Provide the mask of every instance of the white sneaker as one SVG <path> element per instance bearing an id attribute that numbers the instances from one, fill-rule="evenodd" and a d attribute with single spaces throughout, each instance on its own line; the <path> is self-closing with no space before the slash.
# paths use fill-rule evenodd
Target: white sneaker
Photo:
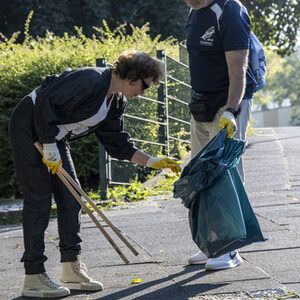
<path id="1" fill-rule="evenodd" d="M 103 288 L 103 284 L 100 282 L 94 280 L 87 275 L 87 270 L 84 264 L 81 262 L 79 257 L 78 256 L 78 260 L 73 262 L 63 262 L 62 274 L 61 279 L 62 285 L 70 289 L 86 291 L 101 291 Z"/>
<path id="2" fill-rule="evenodd" d="M 24 285 L 22 292 L 22 296 L 26 297 L 43 298 L 53 298 L 57 299 L 58 298 L 67 296 L 70 294 L 70 290 L 67 288 L 60 286 L 52 281 L 48 276 L 46 273 L 39 273 L 41 274 L 27 275 L 25 276 Z"/>
<path id="3" fill-rule="evenodd" d="M 223 255 L 219 257 L 215 258 L 208 259 L 207 264 L 206 262 L 205 269 L 208 270 L 219 270 L 233 268 L 241 264 L 242 263 L 242 259 L 237 250 L 236 250 L 229 253 Z"/>
<path id="4" fill-rule="evenodd" d="M 192 256 L 188 259 L 189 264 L 206 264 L 208 260 L 208 257 L 201 251 L 198 252 L 198 253 Z"/>

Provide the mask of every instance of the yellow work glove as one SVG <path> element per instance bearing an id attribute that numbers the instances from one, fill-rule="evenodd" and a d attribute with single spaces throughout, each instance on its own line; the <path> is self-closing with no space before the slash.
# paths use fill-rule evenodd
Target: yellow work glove
<path id="1" fill-rule="evenodd" d="M 227 127 L 227 137 L 232 138 L 234 134 L 237 130 L 237 126 L 235 118 L 233 114 L 229 111 L 225 111 L 222 115 L 219 122 L 219 131 L 221 130 L 225 127 Z"/>
<path id="2" fill-rule="evenodd" d="M 181 172 L 181 169 L 178 163 L 172 159 L 168 158 L 157 158 L 150 156 L 150 157 L 147 162 L 147 166 L 156 169 L 169 168 L 174 172 L 178 173 Z"/>
<path id="3" fill-rule="evenodd" d="M 52 174 L 55 174 L 59 168 L 59 167 L 62 163 L 59 151 L 57 147 L 56 143 L 52 143 L 48 144 L 43 144 L 43 158 L 42 160 L 45 165 L 50 169 Z"/>

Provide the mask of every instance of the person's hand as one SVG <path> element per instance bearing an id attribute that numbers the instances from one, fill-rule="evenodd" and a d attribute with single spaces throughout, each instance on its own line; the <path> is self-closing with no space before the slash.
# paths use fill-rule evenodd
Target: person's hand
<path id="1" fill-rule="evenodd" d="M 237 126 L 235 118 L 233 114 L 229 111 L 225 111 L 222 115 L 219 122 L 219 131 L 221 130 L 225 127 L 227 127 L 227 137 L 232 138 L 234 134 L 237 130 Z"/>
<path id="2" fill-rule="evenodd" d="M 166 157 L 164 158 L 159 158 L 151 157 L 151 155 L 147 162 L 147 166 L 156 169 L 169 168 L 174 172 L 178 173 L 181 172 L 181 169 L 178 163 L 172 159 Z"/>
<path id="3" fill-rule="evenodd" d="M 52 174 L 55 174 L 59 168 L 62 163 L 58 148 L 57 147 L 56 143 L 51 143 L 49 144 L 43 144 L 43 158 L 42 160 L 45 165 L 50 169 Z"/>

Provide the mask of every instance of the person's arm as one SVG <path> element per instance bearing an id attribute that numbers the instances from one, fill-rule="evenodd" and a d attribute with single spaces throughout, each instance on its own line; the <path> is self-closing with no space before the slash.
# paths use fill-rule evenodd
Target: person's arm
<path id="1" fill-rule="evenodd" d="M 181 169 L 178 163 L 171 159 L 166 157 L 160 158 L 156 158 L 151 156 L 136 148 L 130 138 L 130 134 L 123 130 L 123 115 L 127 102 L 125 97 L 122 97 L 119 101 L 117 106 L 115 110 L 110 115 L 110 117 L 101 122 L 100 126 L 95 130 L 95 133 L 101 143 L 109 155 L 120 160 L 128 160 L 133 163 L 154 168 L 154 169 L 169 168 L 174 172 L 180 172 Z"/>
<path id="2" fill-rule="evenodd" d="M 237 112 L 243 96 L 244 94 L 246 83 L 246 73 L 248 62 L 248 50 L 233 50 L 225 52 L 226 61 L 228 68 L 229 83 L 229 87 L 227 103 L 225 112 L 221 116 L 219 124 L 219 130 L 227 126 L 227 136 L 232 138 L 237 129 L 237 125 L 235 119 L 237 116 Z"/>
<path id="3" fill-rule="evenodd" d="M 150 156 L 140 150 L 137 150 L 133 155 L 131 159 L 131 162 L 137 164 L 145 166 L 147 165 L 147 161 L 149 160 Z"/>
<path id="4" fill-rule="evenodd" d="M 242 98 L 244 94 L 246 83 L 246 72 L 248 64 L 248 50 L 234 50 L 225 52 L 225 55 L 228 68 L 229 82 L 229 88 L 227 106 L 229 108 L 231 108 L 237 111 L 241 102 Z"/>
<path id="5" fill-rule="evenodd" d="M 151 156 L 136 148 L 133 143 L 130 139 L 130 135 L 126 132 L 120 130 L 123 129 L 122 122 L 120 122 L 118 126 L 120 126 L 119 130 L 116 131 L 104 131 L 100 129 L 96 130 L 96 134 L 101 142 L 104 146 L 109 155 L 120 160 L 128 160 L 133 163 L 141 165 L 150 167 L 155 169 L 170 168 L 174 172 L 180 172 L 181 169 L 178 163 L 172 159 L 166 157 L 156 158 Z M 110 120 L 110 126 L 112 123 Z M 113 128 L 116 130 L 117 127 Z"/>
<path id="6" fill-rule="evenodd" d="M 223 114 L 220 119 L 219 126 L 219 130 L 227 126 L 227 136 L 231 138 L 237 129 L 236 119 L 238 109 L 244 94 L 246 82 L 246 74 L 249 44 L 250 44 L 250 33 L 251 29 L 249 16 L 248 16 L 246 11 L 240 3 L 233 1 L 228 1 L 228 4 L 224 8 L 222 17 L 220 21 L 220 31 L 225 52 L 225 57 L 227 65 L 229 81 L 229 87 L 226 111 Z"/>
<path id="7" fill-rule="evenodd" d="M 173 172 L 177 172 L 177 173 L 181 171 L 181 169 L 178 163 L 172 159 L 165 157 L 158 158 L 150 156 L 142 151 L 138 149 L 133 155 L 130 162 L 150 167 L 155 169 L 170 168 Z"/>
<path id="8" fill-rule="evenodd" d="M 80 111 L 85 104 L 86 106 L 90 98 L 94 100 L 95 95 L 90 96 L 94 91 L 98 83 L 98 81 L 93 70 L 85 70 L 75 69 L 75 71 L 67 76 L 60 75 L 54 81 L 47 86 L 46 79 L 42 84 L 41 89 L 38 91 L 34 107 L 34 124 L 38 139 L 41 144 L 48 143 L 56 143 L 55 137 L 59 133 L 58 124 L 68 123 L 72 120 L 74 113 Z"/>

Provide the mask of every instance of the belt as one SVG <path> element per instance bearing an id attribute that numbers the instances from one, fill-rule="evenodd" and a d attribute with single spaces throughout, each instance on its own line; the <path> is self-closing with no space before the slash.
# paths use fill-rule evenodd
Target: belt
<path id="1" fill-rule="evenodd" d="M 221 95 L 229 93 L 228 92 L 228 90 L 222 90 L 215 92 L 198 92 L 192 89 L 192 95 L 196 97 L 214 97 L 221 94 Z"/>

